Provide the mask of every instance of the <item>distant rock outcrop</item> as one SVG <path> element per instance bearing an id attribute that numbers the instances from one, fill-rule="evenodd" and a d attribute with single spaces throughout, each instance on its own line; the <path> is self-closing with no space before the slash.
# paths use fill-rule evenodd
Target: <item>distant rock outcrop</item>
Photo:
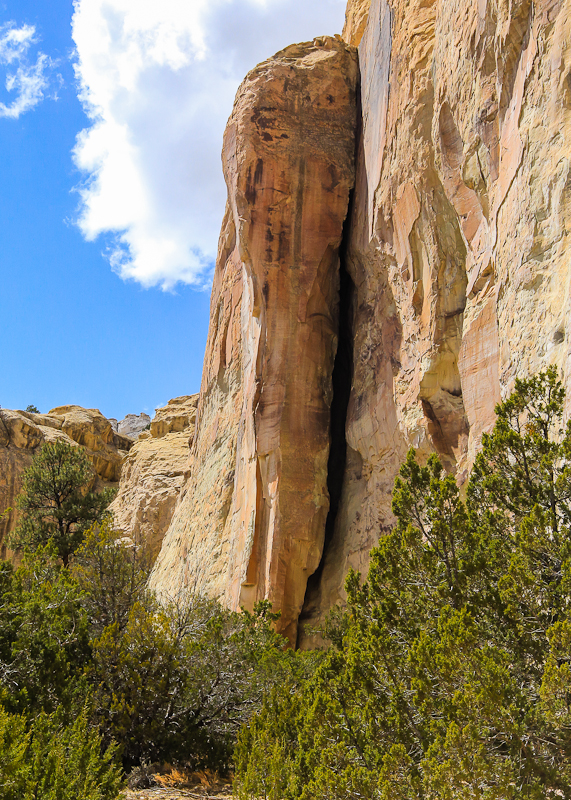
<path id="1" fill-rule="evenodd" d="M 165 533 L 171 521 L 180 492 L 190 473 L 190 447 L 193 443 L 198 395 L 174 398 L 164 408 L 159 408 L 150 424 L 150 431 L 141 433 L 124 461 L 118 493 L 110 507 L 116 527 L 136 542 L 145 541 L 149 546 L 153 557 L 158 553 Z"/>
<path id="2" fill-rule="evenodd" d="M 128 414 L 121 420 L 117 422 L 117 432 L 122 435 L 130 438 L 135 439 L 146 429 L 147 429 L 151 421 L 150 416 L 143 412 L 140 414 Z"/>
<path id="3" fill-rule="evenodd" d="M 177 433 L 182 432 L 188 429 L 191 444 L 196 420 L 196 413 L 198 401 L 198 394 L 178 397 L 168 401 L 167 405 L 156 409 L 155 415 L 150 423 L 150 435 L 154 438 L 159 438 L 171 433 Z"/>
<path id="4" fill-rule="evenodd" d="M 85 447 L 88 456 L 93 463 L 96 474 L 93 485 L 95 489 L 116 485 L 120 477 L 122 461 L 132 445 L 132 440 L 115 432 L 110 422 L 97 410 L 71 405 L 56 408 L 46 414 L 40 414 L 4 409 L 0 410 L 0 554 L 6 556 L 6 539 L 17 523 L 17 513 L 14 508 L 15 500 L 21 489 L 21 475 L 30 465 L 35 454 L 42 444 L 60 439 Z"/>
<path id="5" fill-rule="evenodd" d="M 132 439 L 137 439 L 140 433 L 149 427 L 151 419 L 146 413 L 142 412 L 141 414 L 129 414 L 119 421 L 115 418 L 108 418 L 115 432 Z"/>

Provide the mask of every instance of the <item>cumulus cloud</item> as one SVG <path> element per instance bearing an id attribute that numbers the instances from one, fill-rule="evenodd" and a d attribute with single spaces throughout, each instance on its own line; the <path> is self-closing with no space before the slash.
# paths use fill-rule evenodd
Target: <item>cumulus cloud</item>
<path id="1" fill-rule="evenodd" d="M 222 135 L 239 82 L 252 67 L 289 43 L 341 31 L 346 0 L 158 0 L 75 0 L 72 31 L 77 53 L 76 70 L 83 104 L 92 124 L 79 134 L 74 152 L 75 163 L 87 177 L 79 188 L 81 199 L 79 226 L 87 239 L 92 240 L 104 232 L 113 234 L 108 254 L 112 267 L 124 278 L 169 289 L 179 281 L 202 286 L 207 280 L 215 253 L 226 194 L 220 162 Z"/>
<path id="2" fill-rule="evenodd" d="M 0 65 L 7 66 L 5 84 L 6 89 L 14 99 L 10 103 L 0 102 L 0 117 L 15 119 L 38 104 L 43 98 L 48 85 L 47 71 L 51 64 L 50 59 L 44 53 L 39 53 L 35 61 L 31 62 L 28 56 L 32 47 L 37 43 L 35 26 L 26 25 L 17 27 L 12 21 L 0 27 Z"/>

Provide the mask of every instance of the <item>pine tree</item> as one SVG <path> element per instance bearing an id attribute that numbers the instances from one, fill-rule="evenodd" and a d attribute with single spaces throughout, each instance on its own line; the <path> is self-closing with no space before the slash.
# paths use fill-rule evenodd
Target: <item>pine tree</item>
<path id="1" fill-rule="evenodd" d="M 11 545 L 14 549 L 29 548 L 33 550 L 51 541 L 64 565 L 68 565 L 70 557 L 81 544 L 85 530 L 95 522 L 101 521 L 113 496 L 113 491 L 108 489 L 98 493 L 89 490 L 94 478 L 94 470 L 84 450 L 61 440 L 44 444 L 23 476 L 23 486 L 16 505 L 22 513 L 22 520 L 12 536 Z"/>

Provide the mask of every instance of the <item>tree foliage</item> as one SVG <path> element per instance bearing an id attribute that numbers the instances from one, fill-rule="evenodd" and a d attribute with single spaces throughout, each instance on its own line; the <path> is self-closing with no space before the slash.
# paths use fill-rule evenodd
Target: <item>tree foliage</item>
<path id="1" fill-rule="evenodd" d="M 81 677 L 91 658 L 87 619 L 77 585 L 67 570 L 61 569 L 54 551 L 48 547 L 25 555 L 22 565 L 15 571 L 6 561 L 0 565 L 0 699 L 9 710 L 35 713 L 44 712 L 51 713 L 61 706 L 70 709 L 74 702 L 75 695 L 85 692 L 85 682 L 81 683 Z"/>
<path id="2" fill-rule="evenodd" d="M 16 549 L 27 547 L 34 549 L 51 542 L 66 567 L 70 557 L 79 546 L 88 527 L 94 523 L 101 521 L 113 496 L 112 490 L 106 489 L 100 492 L 89 491 L 94 478 L 94 470 L 84 450 L 59 439 L 44 444 L 23 476 L 23 486 L 16 505 L 22 513 L 22 520 L 14 533 L 11 544 Z"/>
<path id="3" fill-rule="evenodd" d="M 87 613 L 91 637 L 97 637 L 109 626 L 116 625 L 119 632 L 123 631 L 127 624 L 131 610 L 136 603 L 150 603 L 147 584 L 152 564 L 149 549 L 144 542 L 137 544 L 113 529 L 109 518 L 99 524 L 91 526 L 85 533 L 83 540 L 71 560 L 70 570 L 82 596 L 82 604 Z"/>
<path id="4" fill-rule="evenodd" d="M 435 455 L 422 467 L 410 451 L 396 481 L 392 504 L 398 523 L 373 551 L 367 581 L 352 571 L 347 578 L 348 610 L 331 618 L 327 632 L 333 644 L 312 677 L 294 691 L 277 688 L 241 736 L 237 752 L 237 790 L 240 798 L 377 798 L 381 800 L 494 800 L 571 797 L 571 536 L 569 508 L 571 485 L 571 426 L 563 424 L 564 390 L 552 368 L 526 381 L 517 381 L 512 396 L 497 408 L 497 422 L 474 466 L 464 503 L 452 476 L 445 475 Z"/>
<path id="5" fill-rule="evenodd" d="M 124 630 L 117 623 L 109 626 L 94 644 L 94 670 L 97 704 L 109 737 L 121 742 L 123 758 L 127 766 L 173 759 L 192 768 L 205 767 L 224 770 L 229 767 L 234 741 L 241 726 L 260 705 L 266 690 L 279 679 L 280 670 L 284 670 L 283 639 L 274 633 L 264 605 L 255 615 L 230 613 L 216 602 L 192 596 L 182 604 L 134 603 Z"/>

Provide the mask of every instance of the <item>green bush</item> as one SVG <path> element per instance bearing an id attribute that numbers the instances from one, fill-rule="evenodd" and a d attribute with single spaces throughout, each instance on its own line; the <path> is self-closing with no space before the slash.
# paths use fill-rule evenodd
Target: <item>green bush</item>
<path id="1" fill-rule="evenodd" d="M 120 632 L 125 628 L 131 610 L 135 603 L 150 603 L 150 596 L 147 590 L 147 584 L 152 564 L 148 548 L 143 544 L 135 544 L 131 540 L 123 538 L 122 533 L 115 531 L 108 519 L 99 524 L 91 526 L 84 534 L 84 539 L 71 560 L 70 571 L 77 584 L 82 596 L 82 605 L 87 613 L 91 638 L 99 637 L 106 627 L 116 624 Z"/>
<path id="2" fill-rule="evenodd" d="M 280 679 L 280 671 L 287 670 L 288 655 L 284 653 L 284 640 L 273 632 L 267 607 L 262 607 L 256 615 L 232 614 L 215 602 L 194 596 L 183 605 L 134 604 L 124 630 L 117 623 L 106 628 L 94 645 L 93 683 L 100 722 L 107 738 L 120 742 L 125 767 L 157 761 L 175 761 L 191 768 L 207 767 L 223 771 L 229 767 L 235 738 L 240 727 L 261 704 L 268 687 Z"/>
<path id="3" fill-rule="evenodd" d="M 231 766 L 237 733 L 278 683 L 296 685 L 318 659 L 290 652 L 274 629 L 275 618 L 268 603 L 261 603 L 254 613 L 231 613 L 216 602 L 190 595 L 183 603 L 158 603 L 147 587 L 151 563 L 147 551 L 113 529 L 103 510 L 108 498 L 86 490 L 94 474 L 82 450 L 58 442 L 44 446 L 27 473 L 18 504 L 25 514 L 17 535 L 25 550 L 19 568 L 0 561 L 0 707 L 13 723 L 13 740 L 5 740 L 6 772 L 22 783 L 40 741 L 49 742 L 41 759 L 51 766 L 45 780 L 37 773 L 29 773 L 40 782 L 37 797 L 57 797 L 65 778 L 78 796 L 97 796 L 89 789 L 72 782 L 63 767 L 81 755 L 87 766 L 77 769 L 78 780 L 104 763 L 95 756 L 100 739 L 108 754 L 120 760 L 125 769 L 165 760 L 190 768 L 208 767 L 226 772 Z M 84 698 L 89 698 L 89 722 L 98 734 L 82 744 L 72 737 L 88 732 Z M 16 768 L 20 753 L 26 754 L 21 767 Z"/>
<path id="4" fill-rule="evenodd" d="M 100 735 L 89 726 L 87 713 L 84 709 L 72 724 L 63 725 L 57 714 L 50 716 L 41 713 L 29 726 L 25 717 L 9 714 L 0 706 L 0 800 L 116 800 L 123 786 L 119 767 L 114 762 L 114 747 L 102 753 Z"/>
<path id="5" fill-rule="evenodd" d="M 25 555 L 22 565 L 16 571 L 5 561 L 0 566 L 0 696 L 9 710 L 36 713 L 42 711 L 53 712 L 61 705 L 71 710 L 75 696 L 84 692 L 86 684 L 83 674 L 91 659 L 87 618 L 78 585 L 68 571 L 60 567 L 55 552 L 50 548 L 40 548 L 36 551 Z"/>
<path id="6" fill-rule="evenodd" d="M 72 724 L 86 695 L 92 697 L 91 718 L 100 731 L 106 748 L 120 742 L 120 756 L 126 769 L 150 762 L 173 761 L 192 767 L 206 766 L 222 770 L 228 769 L 238 729 L 261 704 L 266 692 L 289 671 L 293 656 L 284 651 L 284 640 L 273 631 L 274 617 L 265 603 L 252 615 L 230 613 L 214 601 L 192 596 L 183 604 L 159 604 L 146 588 L 150 564 L 144 550 L 125 540 L 105 521 L 85 532 L 83 542 L 65 568 L 51 544 L 25 553 L 22 565 L 16 571 L 6 562 L 0 563 L 0 701 L 8 711 L 33 716 L 57 711 L 66 724 Z"/>
<path id="7" fill-rule="evenodd" d="M 20 800 L 24 799 L 31 771 L 28 758 L 31 734 L 27 729 L 26 719 L 20 716 L 8 714 L 0 705 L 0 800 Z"/>
<path id="8" fill-rule="evenodd" d="M 333 644 L 311 678 L 292 691 L 277 689 L 241 734 L 236 753 L 236 790 L 240 798 L 424 800 L 496 800 L 571 797 L 571 648 L 571 426 L 563 424 L 564 391 L 553 369 L 526 381 L 517 381 L 513 396 L 497 408 L 498 421 L 492 434 L 485 437 L 463 502 L 453 477 L 445 475 L 435 455 L 422 467 L 410 452 L 396 482 L 392 505 L 399 524 L 372 551 L 368 578 L 364 582 L 352 571 L 347 578 L 348 609 L 331 617 L 327 632 Z"/>

